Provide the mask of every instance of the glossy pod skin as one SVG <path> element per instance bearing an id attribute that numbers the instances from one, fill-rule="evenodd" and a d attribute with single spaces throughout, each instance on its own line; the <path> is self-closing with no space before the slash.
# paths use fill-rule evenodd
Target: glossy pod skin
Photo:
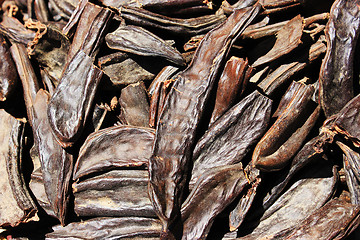
<path id="1" fill-rule="evenodd" d="M 81 134 L 90 111 L 98 85 L 102 76 L 103 72 L 93 64 L 93 59 L 80 50 L 72 60 L 66 69 L 60 81 L 60 82 L 50 100 L 48 107 L 48 116 L 51 127 L 60 144 L 64 147 L 71 147 Z"/>
<path id="2" fill-rule="evenodd" d="M 238 99 L 244 91 L 253 69 L 251 66 L 248 66 L 248 61 L 246 60 L 235 57 L 231 57 L 227 62 L 221 75 L 218 84 L 215 103 L 214 110 L 213 110 L 209 125 L 210 125 L 217 119 L 227 110 L 232 106 L 234 102 Z"/>
<path id="3" fill-rule="evenodd" d="M 19 80 L 18 74 L 7 43 L 5 39 L 1 34 L 0 37 L 0 54 L 2 57 L 0 61 L 0 95 L 0 101 L 6 101 L 13 93 L 17 84 L 18 84 Z"/>
<path id="4" fill-rule="evenodd" d="M 98 172 L 103 172 L 117 168 L 147 168 L 148 162 L 152 153 L 152 147 L 155 137 L 154 130 L 150 128 L 145 128 L 130 126 L 113 126 L 94 133 L 90 134 L 81 148 L 79 154 L 76 164 L 74 168 L 73 179 L 76 181 L 89 175 Z"/>
<path id="5" fill-rule="evenodd" d="M 170 46 L 163 40 L 154 34 L 147 30 L 140 27 L 131 25 L 125 26 L 121 25 L 113 32 L 106 35 L 105 39 L 108 46 L 110 48 L 126 52 L 143 56 L 161 57 L 174 64 L 181 66 L 185 66 L 185 61 L 182 55 L 174 48 Z"/>
<path id="6" fill-rule="evenodd" d="M 148 177 L 148 170 L 137 170 L 129 168 L 125 168 L 120 170 L 113 170 L 105 173 L 97 172 L 95 176 L 87 178 L 73 184 L 74 202 L 74 211 L 78 216 L 87 217 L 105 216 L 118 217 L 128 217 L 132 216 L 145 217 L 156 217 L 156 215 L 147 193 Z"/>
<path id="7" fill-rule="evenodd" d="M 71 191 L 70 182 L 73 169 L 73 156 L 64 150 L 57 141 L 52 132 L 51 127 L 48 121 L 47 112 L 48 104 L 50 100 L 50 95 L 44 90 L 42 89 L 38 91 L 32 108 L 34 119 L 32 125 L 34 138 L 39 150 L 39 154 L 45 190 L 48 199 L 54 212 L 62 225 L 66 224 Z"/>
<path id="8" fill-rule="evenodd" d="M 360 1 L 356 1 L 336 0 L 332 6 L 330 13 L 330 18 L 326 27 L 325 33 L 327 42 L 327 49 L 325 57 L 320 70 L 320 74 L 319 78 L 320 82 L 320 99 L 321 105 L 325 113 L 326 117 L 329 117 L 342 109 L 348 101 L 352 99 L 354 95 L 353 88 L 353 61 L 356 43 L 359 35 L 360 27 L 360 10 L 358 7 Z"/>
<path id="9" fill-rule="evenodd" d="M 311 129 L 314 125 L 319 114 L 320 108 L 317 108 L 311 105 L 311 98 L 314 91 L 314 86 L 294 82 L 289 88 L 290 92 L 293 85 L 300 84 L 301 86 L 294 93 L 290 101 L 289 100 L 286 107 L 272 126 L 259 142 L 254 150 L 252 158 L 254 166 L 263 171 L 274 171 L 282 169 L 289 161 L 294 154 L 298 151 Z"/>
<path id="10" fill-rule="evenodd" d="M 270 119 L 270 114 L 272 103 L 270 99 L 256 91 L 255 91 L 226 112 L 223 116 L 218 119 L 196 144 L 193 155 L 193 166 L 189 184 L 191 189 L 196 183 L 199 178 L 208 171 L 213 168 L 239 163 L 261 136 L 262 137 L 266 130 Z"/>
<path id="11" fill-rule="evenodd" d="M 195 54 L 193 61 L 188 68 L 178 75 L 172 88 L 169 94 L 158 123 L 153 153 L 149 163 L 150 182 L 149 183 L 149 194 L 155 209 L 163 225 L 163 232 L 166 237 L 170 224 L 179 216 L 182 194 L 187 177 L 186 177 L 195 137 L 196 129 L 201 117 L 203 110 L 220 67 L 227 52 L 230 46 L 244 29 L 252 20 L 256 15 L 259 10 L 260 5 L 256 4 L 255 6 L 236 11 L 228 18 L 226 22 L 206 35 Z M 207 51 L 210 47 L 212 51 Z M 211 71 L 207 70 L 211 67 Z"/>

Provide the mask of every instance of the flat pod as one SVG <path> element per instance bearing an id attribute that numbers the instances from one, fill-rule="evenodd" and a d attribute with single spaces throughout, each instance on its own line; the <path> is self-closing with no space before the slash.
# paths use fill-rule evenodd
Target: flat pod
<path id="1" fill-rule="evenodd" d="M 100 217 L 98 218 L 94 218 L 79 222 L 73 222 L 64 227 L 58 226 L 53 227 L 53 232 L 47 234 L 45 239 L 49 240 L 54 239 L 76 239 L 81 240 L 120 239 L 152 239 L 154 240 L 159 238 L 161 227 L 160 220 L 150 218 L 132 217 L 115 218 L 105 217 Z"/>
<path id="2" fill-rule="evenodd" d="M 303 20 L 299 14 L 291 20 L 277 33 L 277 37 L 274 45 L 269 52 L 257 59 L 251 66 L 256 67 L 266 63 L 268 63 L 290 52 L 296 48 L 301 42 L 302 32 L 304 27 Z"/>
<path id="3" fill-rule="evenodd" d="M 194 145 L 196 130 L 203 112 L 207 100 L 224 59 L 231 46 L 244 29 L 255 17 L 260 9 L 260 5 L 256 4 L 255 6 L 235 11 L 224 23 L 206 35 L 197 50 L 193 60 L 188 68 L 178 75 L 172 88 L 168 96 L 160 117 L 157 128 L 153 154 L 149 163 L 150 182 L 149 187 L 149 193 L 155 209 L 163 224 L 165 233 L 172 221 L 179 215 L 181 198 L 185 182 L 192 151 Z"/>
<path id="4" fill-rule="evenodd" d="M 325 53 L 326 49 L 326 45 L 323 37 L 319 37 L 318 41 L 312 45 L 308 51 L 304 54 L 299 57 L 297 55 L 288 62 L 281 65 L 271 72 L 265 77 L 261 81 L 258 85 L 264 92 L 266 94 L 270 96 L 274 94 L 279 87 L 283 85 L 287 82 L 291 80 L 295 75 L 301 72 L 304 68 L 308 66 L 317 59 L 318 59 Z"/>
<path id="5" fill-rule="evenodd" d="M 153 73 L 144 68 L 139 60 L 133 57 L 131 57 L 127 54 L 122 52 L 118 52 L 99 58 L 98 63 L 100 67 L 104 72 L 109 77 L 112 84 L 111 88 L 116 87 L 118 88 L 128 84 L 136 83 L 142 81 L 147 81 L 152 80 L 155 76 Z"/>
<path id="6" fill-rule="evenodd" d="M 106 35 L 105 39 L 107 44 L 109 48 L 144 56 L 154 56 L 163 58 L 171 62 L 180 66 L 185 66 L 185 61 L 181 54 L 174 48 L 170 46 L 163 40 L 157 36 L 150 32 L 140 27 L 128 25 L 128 26 L 122 25 L 113 32 Z"/>
<path id="7" fill-rule="evenodd" d="M 20 152 L 21 140 L 24 123 L 17 120 L 3 109 L 0 109 L 0 122 L 1 126 L 0 137 L 1 141 L 0 156 L 0 175 L 1 173 L 0 186 L 1 191 L 0 198 L 0 226 L 10 226 L 14 227 L 20 224 L 32 220 L 37 211 L 35 206 L 25 185 L 24 179 L 20 172 Z"/>
<path id="8" fill-rule="evenodd" d="M 79 1 L 75 0 L 49 0 L 50 4 L 58 11 L 59 15 L 60 15 L 66 19 L 70 18 L 76 7 L 79 3 Z"/>
<path id="9" fill-rule="evenodd" d="M 242 167 L 241 163 L 237 164 L 217 167 L 215 167 L 205 173 L 198 181 L 181 207 L 181 215 L 184 227 L 183 228 L 183 240 L 187 239 L 191 240 L 200 239 L 206 239 L 215 217 L 225 209 L 240 193 L 248 183 Z"/>
<path id="10" fill-rule="evenodd" d="M 129 167 L 142 167 L 147 166 L 149 160 L 152 152 L 152 147 L 154 140 L 154 130 L 149 128 L 145 128 L 129 126 L 115 126 L 100 130 L 94 133 L 90 134 L 81 148 L 79 154 L 74 170 L 73 179 L 76 180 L 92 173 L 100 172 L 116 168 Z"/>
<path id="11" fill-rule="evenodd" d="M 60 220 L 61 224 L 65 224 L 67 216 L 70 197 L 70 182 L 73 169 L 73 156 L 66 152 L 58 143 L 52 132 L 47 116 L 47 109 L 50 96 L 47 92 L 41 89 L 37 95 L 33 107 L 33 113 L 34 119 L 32 123 L 34 139 L 38 147 L 44 186 L 47 197 L 56 215 Z"/>
<path id="12" fill-rule="evenodd" d="M 2 17 L 0 25 L 0 30 L 1 34 L 2 34 L 15 42 L 23 44 L 27 44 L 33 40 L 35 36 L 34 32 L 26 28 L 25 27 L 17 18 L 7 16 L 5 13 Z"/>
<path id="13" fill-rule="evenodd" d="M 330 16 L 325 32 L 327 44 L 327 49 L 326 54 L 321 66 L 319 78 L 320 82 L 320 100 L 321 104 L 327 118 L 338 112 L 344 107 L 346 103 L 352 99 L 354 95 L 353 88 L 353 62 L 356 43 L 359 35 L 360 27 L 360 10 L 358 6 L 360 1 L 353 0 L 355 1 L 336 0 L 331 7 Z"/>
<path id="14" fill-rule="evenodd" d="M 340 198 L 336 198 L 331 200 L 322 207 L 316 211 L 294 228 L 275 235 L 273 239 L 284 239 L 288 240 L 295 239 L 311 240 L 316 239 L 320 240 L 341 239 L 345 239 L 352 231 L 358 227 L 359 223 L 359 206 L 351 204 L 344 199 Z"/>
<path id="15" fill-rule="evenodd" d="M 47 27 L 46 34 L 42 36 L 38 42 L 34 47 L 34 56 L 39 63 L 39 64 L 54 81 L 55 84 L 57 85 L 60 80 L 66 64 L 66 57 L 68 53 L 70 45 L 70 40 L 58 30 L 50 25 Z"/>
<path id="16" fill-rule="evenodd" d="M 100 69 L 93 65 L 93 60 L 82 51 L 79 51 L 72 60 L 66 69 L 57 88 L 52 96 L 48 106 L 48 116 L 51 127 L 60 144 L 64 147 L 72 146 L 74 142 L 78 139 L 84 127 L 87 118 L 91 109 L 97 88 L 103 73 Z"/>
<path id="17" fill-rule="evenodd" d="M 190 189 L 194 185 L 201 176 L 214 167 L 230 165 L 240 162 L 250 149 L 265 132 L 269 122 L 272 103 L 270 99 L 256 91 L 255 91 L 226 112 L 223 116 L 218 119 L 199 141 L 195 147 L 193 157 L 194 162 L 190 182 Z"/>
<path id="18" fill-rule="evenodd" d="M 134 25 L 140 26 L 146 28 L 158 29 L 171 35 L 181 36 L 183 37 L 188 36 L 192 36 L 206 33 L 213 29 L 219 25 L 226 20 L 226 15 L 221 13 L 219 14 L 207 15 L 195 18 L 186 19 L 165 17 L 165 16 L 151 12 L 141 8 L 127 7 L 122 7 L 121 10 L 120 16 L 130 23 Z"/>
<path id="19" fill-rule="evenodd" d="M 312 167 L 307 169 L 308 171 L 303 173 L 302 177 L 293 184 L 271 207 L 267 209 L 260 219 L 260 223 L 256 227 L 251 234 L 238 238 L 244 240 L 271 238 L 275 234 L 285 229 L 293 227 L 299 224 L 304 219 L 309 216 L 323 205 L 332 195 L 337 182 L 337 176 L 332 168 L 331 164 L 322 161 L 321 163 Z"/>
<path id="20" fill-rule="evenodd" d="M 95 177 L 88 178 L 73 184 L 74 202 L 74 211 L 79 216 L 101 216 L 124 217 L 136 216 L 141 217 L 156 217 L 155 211 L 154 211 L 147 192 L 148 178 L 148 170 L 137 170 L 128 168 L 130 169 L 112 170 L 105 173 L 97 173 Z"/>
<path id="21" fill-rule="evenodd" d="M 145 85 L 142 81 L 137 83 L 131 84 L 121 90 L 121 94 L 119 99 L 119 103 L 121 108 L 121 119 L 123 124 L 142 127 L 149 127 L 149 105 L 147 93 Z"/>
<path id="22" fill-rule="evenodd" d="M 10 52 L 9 47 L 5 39 L 1 34 L 0 36 L 0 55 L 2 56 L 0 62 L 0 101 L 4 101 L 10 97 L 13 93 L 16 86 L 19 81 L 19 77 L 13 60 Z"/>

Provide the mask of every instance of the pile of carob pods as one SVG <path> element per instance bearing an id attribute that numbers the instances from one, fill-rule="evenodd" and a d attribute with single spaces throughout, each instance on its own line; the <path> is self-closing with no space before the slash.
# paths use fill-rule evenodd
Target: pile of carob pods
<path id="1" fill-rule="evenodd" d="M 0 0 L 0 239 L 107 239 L 216 240 L 303 239 L 360 239 L 360 81 L 360 0 L 81 0 Z"/>

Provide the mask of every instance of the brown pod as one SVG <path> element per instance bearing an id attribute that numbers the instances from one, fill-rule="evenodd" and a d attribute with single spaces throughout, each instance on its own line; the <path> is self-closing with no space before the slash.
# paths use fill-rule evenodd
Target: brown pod
<path id="1" fill-rule="evenodd" d="M 172 18 L 151 12 L 141 8 L 127 7 L 121 7 L 121 17 L 125 19 L 129 23 L 146 28 L 158 29 L 169 34 L 184 37 L 189 36 L 193 36 L 206 33 L 213 29 L 219 25 L 226 20 L 226 16 L 222 13 L 202 16 L 194 18 L 185 19 L 181 18 Z"/>
<path id="2" fill-rule="evenodd" d="M 126 169 L 114 170 L 104 173 L 101 172 L 93 173 L 98 175 L 80 181 L 73 184 L 74 202 L 74 211 L 79 216 L 90 216 L 94 217 L 99 216 L 124 217 L 136 216 L 141 217 L 156 217 L 155 211 L 154 211 L 147 192 L 148 178 L 148 171 L 144 170 Z"/>
<path id="3" fill-rule="evenodd" d="M 105 38 L 107 45 L 109 48 L 143 56 L 161 57 L 174 64 L 181 66 L 185 66 L 185 61 L 183 57 L 178 50 L 168 45 L 164 40 L 147 30 L 137 26 L 127 25 L 129 26 L 121 25 L 113 32 L 107 34 Z"/>
<path id="4" fill-rule="evenodd" d="M 145 85 L 142 81 L 137 83 L 131 84 L 121 90 L 121 94 L 119 99 L 119 103 L 121 108 L 121 122 L 124 124 L 142 127 L 149 127 L 149 106 L 147 93 Z"/>
<path id="5" fill-rule="evenodd" d="M 6 101 L 12 94 L 13 93 L 16 86 L 19 81 L 19 77 L 13 60 L 10 52 L 9 47 L 5 39 L 1 34 L 0 36 L 0 55 L 2 56 L 0 62 L 0 101 Z"/>
<path id="6" fill-rule="evenodd" d="M 79 137 L 84 127 L 86 120 L 89 115 L 98 86 L 103 73 L 100 69 L 93 65 L 93 59 L 80 50 L 75 56 L 67 67 L 55 92 L 52 96 L 48 106 L 48 116 L 51 127 L 60 144 L 64 147 L 72 146 Z"/>
<path id="7" fill-rule="evenodd" d="M 67 58 L 67 63 L 69 63 L 79 50 L 81 50 L 88 55 L 93 58 L 95 57 L 99 50 L 101 44 L 105 36 L 106 31 L 109 25 L 114 14 L 114 12 L 106 8 L 101 7 L 92 3 L 88 2 L 84 8 L 78 23 L 74 37 L 71 45 L 69 51 Z"/>
<path id="8" fill-rule="evenodd" d="M 81 148 L 79 154 L 74 170 L 73 178 L 76 182 L 81 178 L 94 173 L 107 171 L 116 168 L 146 168 L 152 152 L 152 147 L 154 139 L 154 130 L 150 128 L 146 128 L 130 126 L 115 126 L 103 129 L 89 135 L 85 142 Z"/>
<path id="9" fill-rule="evenodd" d="M 286 108 L 278 118 L 273 125 L 258 143 L 253 153 L 252 160 L 256 168 L 265 171 L 274 171 L 279 170 L 285 166 L 291 158 L 299 149 L 301 147 L 309 132 L 314 125 L 319 114 L 319 108 L 313 108 L 311 98 L 314 91 L 314 87 L 310 85 L 306 85 L 301 83 L 293 82 L 288 91 L 290 91 L 293 86 L 297 84 L 301 85 L 288 103 Z"/>
<path id="10" fill-rule="evenodd" d="M 256 67 L 272 61 L 278 58 L 287 54 L 293 50 L 301 44 L 301 39 L 303 32 L 304 25 L 302 16 L 298 15 L 292 19 L 278 32 L 276 36 L 276 40 L 272 48 L 264 55 L 259 57 L 252 65 L 252 67 Z"/>
<path id="11" fill-rule="evenodd" d="M 38 92 L 32 109 L 34 118 L 32 123 L 34 139 L 39 150 L 39 154 L 44 185 L 46 194 L 54 212 L 62 225 L 66 224 L 71 190 L 70 187 L 70 182 L 73 169 L 73 156 L 65 151 L 59 144 L 53 134 L 48 120 L 47 113 L 48 103 L 50 99 L 50 94 L 41 89 Z"/>
<path id="12" fill-rule="evenodd" d="M 217 119 L 227 110 L 232 106 L 236 99 L 238 99 L 244 91 L 251 74 L 253 68 L 248 66 L 248 61 L 233 56 L 228 60 L 220 77 L 217 88 L 216 95 L 214 110 L 213 110 L 209 125 L 211 125 Z"/>
<path id="13" fill-rule="evenodd" d="M 199 179 L 187 198 L 182 205 L 181 210 L 181 216 L 184 226 L 182 240 L 189 240 L 206 239 L 215 218 L 221 212 L 232 202 L 249 183 L 244 173 L 241 162 L 237 164 L 217 167 L 215 167 L 209 170 Z"/>
<path id="14" fill-rule="evenodd" d="M 53 232 L 46 234 L 46 239 L 50 240 L 69 239 L 97 240 L 106 239 L 123 239 L 134 240 L 145 239 L 154 240 L 158 239 L 161 231 L 161 225 L 158 219 L 139 217 L 124 217 L 120 218 L 102 217 L 93 218 L 79 222 L 73 222 L 64 227 L 58 225 L 53 227 Z"/>
<path id="15" fill-rule="evenodd" d="M 345 197 L 332 199 L 319 209 L 296 226 L 290 229 L 285 230 L 282 232 L 273 236 L 273 239 L 278 239 L 295 240 L 300 239 L 309 240 L 316 239 L 320 240 L 341 239 L 346 239 L 347 236 L 358 227 L 360 216 L 360 208 L 358 205 L 354 205 L 348 202 Z"/>
<path id="16" fill-rule="evenodd" d="M 188 68 L 178 75 L 172 88 L 168 96 L 160 117 L 157 128 L 153 154 L 150 159 L 149 166 L 150 179 L 149 188 L 149 194 L 155 209 L 163 225 L 163 230 L 166 235 L 170 225 L 179 215 L 183 190 L 187 179 L 187 174 L 195 139 L 196 131 L 216 77 L 230 47 L 244 29 L 255 17 L 260 9 L 260 5 L 256 4 L 255 6 L 235 11 L 224 23 L 207 34 L 201 43 L 196 52 L 193 60 Z"/>
<path id="17" fill-rule="evenodd" d="M 320 81 L 320 99 L 321 105 L 325 113 L 326 117 L 328 117 L 340 111 L 345 105 L 349 101 L 354 97 L 353 86 L 353 62 L 356 44 L 360 30 L 360 10 L 358 6 L 360 1 L 356 0 L 352 1 L 336 0 L 331 7 L 330 18 L 326 27 L 325 31 L 327 46 L 326 54 L 321 66 L 319 79 Z"/>
<path id="18" fill-rule="evenodd" d="M 0 172 L 1 176 L 0 181 L 0 190 L 1 188 L 0 200 L 1 204 L 0 209 L 0 226 L 10 226 L 14 227 L 22 223 L 37 219 L 33 218 L 37 211 L 36 207 L 30 196 L 25 184 L 23 176 L 21 172 L 21 165 L 20 161 L 21 157 L 20 147 L 24 144 L 22 142 L 24 123 L 16 119 L 5 111 L 4 109 L 0 109 L 0 120 L 1 126 L 0 137 L 1 141 L 0 156 Z"/>

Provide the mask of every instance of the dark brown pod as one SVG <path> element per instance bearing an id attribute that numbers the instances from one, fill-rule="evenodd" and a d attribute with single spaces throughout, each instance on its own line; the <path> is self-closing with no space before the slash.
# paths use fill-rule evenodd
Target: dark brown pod
<path id="1" fill-rule="evenodd" d="M 128 167 L 132 168 L 137 167 L 146 167 L 151 155 L 154 138 L 154 130 L 149 128 L 145 128 L 129 126 L 115 126 L 100 130 L 94 133 L 90 134 L 80 150 L 79 155 L 74 170 L 73 179 L 77 180 L 90 174 L 98 172 L 102 172 L 116 168 L 124 168 Z"/>
<path id="2" fill-rule="evenodd" d="M 274 171 L 282 169 L 296 153 L 302 145 L 311 129 L 314 125 L 319 115 L 320 107 L 312 106 L 311 104 L 317 105 L 310 100 L 314 91 L 314 86 L 293 82 L 293 85 L 299 84 L 302 85 L 295 93 L 292 97 L 291 101 L 289 101 L 286 108 L 268 131 L 258 143 L 254 151 L 252 158 L 254 166 L 263 171 Z M 292 84 L 289 89 L 291 92 Z"/>
<path id="3" fill-rule="evenodd" d="M 10 52 L 9 47 L 5 39 L 1 34 L 0 36 L 0 55 L 2 56 L 0 62 L 0 101 L 6 101 L 11 94 L 13 93 L 16 86 L 19 81 L 19 77 L 13 60 Z"/>
<path id="4" fill-rule="evenodd" d="M 214 110 L 213 110 L 209 125 L 211 125 L 217 119 L 227 110 L 232 106 L 236 99 L 238 99 L 244 91 L 251 74 L 253 68 L 248 66 L 248 61 L 243 59 L 238 58 L 233 56 L 228 60 L 220 77 L 217 88 L 216 95 Z"/>
<path id="5" fill-rule="evenodd" d="M 248 152 L 253 145 L 262 137 L 266 130 L 269 122 L 272 103 L 270 99 L 255 91 L 230 109 L 214 123 L 199 141 L 195 147 L 193 155 L 193 167 L 190 181 L 189 183 L 191 189 L 199 178 L 208 171 L 219 166 L 224 166 L 239 163 Z"/>
<path id="6" fill-rule="evenodd" d="M 353 62 L 356 44 L 360 29 L 360 10 L 358 6 L 360 1 L 353 0 L 355 1 L 336 0 L 331 7 L 330 16 L 325 32 L 327 45 L 327 51 L 321 67 L 319 79 L 320 81 L 320 100 L 321 104 L 327 118 L 338 112 L 344 107 L 346 103 L 352 99 L 354 95 L 353 88 Z"/>
<path id="7" fill-rule="evenodd" d="M 196 131 L 216 77 L 227 53 L 233 43 L 245 28 L 255 17 L 260 9 L 260 5 L 258 4 L 252 7 L 236 10 L 224 23 L 206 35 L 197 50 L 193 60 L 187 69 L 178 75 L 172 88 L 168 96 L 160 117 L 157 128 L 153 154 L 150 160 L 149 165 L 150 180 L 149 187 L 149 194 L 155 209 L 163 225 L 163 230 L 166 234 L 171 223 L 179 216 L 182 196 L 195 139 Z"/>
<path id="8" fill-rule="evenodd" d="M 304 26 L 303 18 L 299 15 L 292 19 L 277 33 L 276 40 L 273 47 L 263 56 L 259 57 L 251 66 L 256 67 L 266 63 L 268 63 L 290 52 L 296 48 L 300 44 Z"/>
<path id="9" fill-rule="evenodd" d="M 119 99 L 119 103 L 121 108 L 121 122 L 124 124 L 142 127 L 149 127 L 149 105 L 147 93 L 145 85 L 142 81 L 134 84 L 131 84 L 121 90 L 121 94 Z"/>
<path id="10" fill-rule="evenodd" d="M 60 144 L 64 147 L 72 146 L 81 134 L 90 111 L 97 88 L 103 73 L 100 69 L 93 65 L 93 59 L 80 50 L 75 56 L 67 67 L 55 92 L 52 96 L 48 106 L 48 116 L 51 127 Z"/>
<path id="11" fill-rule="evenodd" d="M 215 217 L 227 207 L 240 193 L 248 183 L 242 167 L 241 163 L 232 165 L 215 167 L 208 171 L 199 179 L 187 198 L 184 202 L 181 208 L 181 216 L 184 227 L 182 240 L 187 240 L 206 239 Z"/>
<path id="12" fill-rule="evenodd" d="M 139 26 L 146 28 L 152 28 L 158 29 L 169 34 L 183 37 L 188 36 L 192 36 L 206 33 L 219 25 L 226 20 L 226 16 L 222 13 L 202 16 L 200 17 L 187 19 L 179 18 L 172 18 L 151 12 L 141 8 L 127 7 L 122 7 L 120 16 L 130 23 Z"/>
<path id="13" fill-rule="evenodd" d="M 88 178 L 73 184 L 74 202 L 74 211 L 79 216 L 90 216 L 94 217 L 99 216 L 124 217 L 136 216 L 141 217 L 156 217 L 155 211 L 154 211 L 147 192 L 148 178 L 148 170 L 123 169 L 121 170 L 114 170 L 104 173 L 98 172 L 96 176 Z"/>
<path id="14" fill-rule="evenodd" d="M 128 25 L 129 26 L 122 25 L 113 32 L 106 35 L 105 39 L 108 46 L 110 48 L 143 56 L 149 56 L 160 57 L 165 59 L 170 62 L 180 66 L 185 66 L 185 61 L 181 54 L 174 48 L 170 46 L 163 40 L 154 34 L 140 27 Z"/>
<path id="15" fill-rule="evenodd" d="M 85 6 L 81 14 L 72 43 L 69 50 L 67 58 L 67 62 L 68 64 L 80 49 L 86 54 L 93 58 L 95 57 L 99 50 L 101 44 L 105 36 L 106 31 L 112 19 L 114 12 L 109 9 L 101 7 L 92 3 L 88 2 Z"/>
<path id="16" fill-rule="evenodd" d="M 44 185 L 46 194 L 54 212 L 63 226 L 66 223 L 68 211 L 68 206 L 70 198 L 70 182 L 73 169 L 73 156 L 65 151 L 59 144 L 54 136 L 50 125 L 48 121 L 47 113 L 48 103 L 50 99 L 50 94 L 41 89 L 36 96 L 32 109 L 34 118 L 32 123 L 34 139 L 38 148 Z"/>
<path id="17" fill-rule="evenodd" d="M 331 200 L 303 221 L 293 228 L 284 231 L 274 236 L 270 239 L 279 239 L 294 240 L 298 239 L 309 240 L 316 239 L 320 240 L 341 239 L 345 239 L 354 230 L 358 227 L 360 215 L 359 213 L 360 209 L 358 205 L 354 205 L 346 201 L 345 198 L 337 198 Z"/>
<path id="18" fill-rule="evenodd" d="M 108 217 L 98 217 L 79 222 L 74 222 L 67 225 L 66 227 L 58 226 L 53 227 L 53 232 L 46 234 L 46 240 L 71 239 L 95 240 L 108 239 L 125 239 L 130 240 L 149 239 L 153 240 L 158 239 L 161 231 L 161 225 L 159 220 L 151 218 L 133 217 L 114 218 Z"/>

